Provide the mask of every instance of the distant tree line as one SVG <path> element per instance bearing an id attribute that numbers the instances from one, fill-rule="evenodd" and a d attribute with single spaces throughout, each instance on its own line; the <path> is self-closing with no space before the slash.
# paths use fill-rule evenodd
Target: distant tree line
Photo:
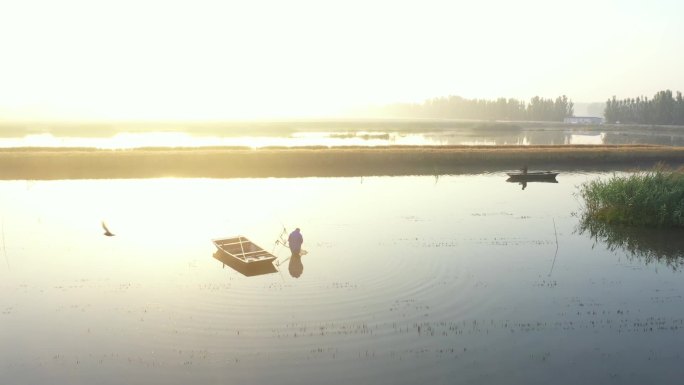
<path id="1" fill-rule="evenodd" d="M 398 117 L 443 118 L 483 120 L 538 121 L 563 121 L 564 118 L 573 116 L 573 102 L 564 95 L 553 99 L 547 99 L 536 96 L 527 103 L 518 99 L 508 98 L 499 98 L 495 100 L 477 99 L 468 99 L 457 96 L 451 96 L 434 98 L 418 104 L 397 104 L 385 106 L 381 112 L 388 115 Z"/>
<path id="2" fill-rule="evenodd" d="M 619 100 L 614 96 L 607 101 L 604 114 L 607 123 L 620 123 L 643 124 L 666 125 L 684 125 L 684 99 L 681 92 L 677 92 L 676 96 L 669 90 L 657 92 L 652 99 L 645 97 L 630 98 Z"/>

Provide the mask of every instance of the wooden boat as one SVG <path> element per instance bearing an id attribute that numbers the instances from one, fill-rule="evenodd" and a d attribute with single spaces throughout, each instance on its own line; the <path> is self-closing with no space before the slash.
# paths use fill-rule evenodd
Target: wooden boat
<path id="1" fill-rule="evenodd" d="M 509 180 L 514 181 L 553 181 L 559 173 L 555 172 L 547 171 L 537 171 L 535 172 L 511 172 L 507 173 Z"/>
<path id="2" fill-rule="evenodd" d="M 235 236 L 226 238 L 212 240 L 212 241 L 220 252 L 229 257 L 242 264 L 249 265 L 271 264 L 277 257 L 266 251 L 245 237 L 243 236 Z"/>
<path id="3" fill-rule="evenodd" d="M 212 257 L 223 263 L 223 267 L 227 266 L 241 274 L 248 277 L 274 273 L 278 271 L 272 263 L 245 263 L 241 262 L 237 259 L 230 256 L 226 253 L 218 250 L 213 253 Z"/>

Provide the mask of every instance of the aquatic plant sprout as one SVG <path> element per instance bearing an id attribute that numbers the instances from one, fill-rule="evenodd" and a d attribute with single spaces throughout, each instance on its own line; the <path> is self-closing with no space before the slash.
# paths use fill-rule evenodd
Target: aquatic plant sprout
<path id="1" fill-rule="evenodd" d="M 657 166 L 653 170 L 634 173 L 628 176 L 622 176 L 614 175 L 606 180 L 598 179 L 584 183 L 580 188 L 580 195 L 584 199 L 585 207 L 584 216 L 607 223 L 651 227 L 684 227 L 684 169 L 670 170 L 663 166 Z"/>

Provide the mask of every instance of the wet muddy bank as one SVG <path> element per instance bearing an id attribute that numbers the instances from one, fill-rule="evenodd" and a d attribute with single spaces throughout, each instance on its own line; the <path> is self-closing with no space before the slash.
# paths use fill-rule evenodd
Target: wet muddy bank
<path id="1" fill-rule="evenodd" d="M 25 179 L 76 179 L 182 177 L 234 178 L 241 177 L 292 177 L 468 174 L 516 169 L 526 165 L 531 169 L 580 170 L 587 171 L 638 168 L 647 168 L 661 162 L 676 167 L 684 164 L 684 147 L 633 145 L 605 146 L 568 146 L 465 146 L 349 147 L 337 148 L 313 147 L 249 149 L 245 148 L 156 148 L 125 150 L 13 148 L 0 150 L 0 180 Z"/>

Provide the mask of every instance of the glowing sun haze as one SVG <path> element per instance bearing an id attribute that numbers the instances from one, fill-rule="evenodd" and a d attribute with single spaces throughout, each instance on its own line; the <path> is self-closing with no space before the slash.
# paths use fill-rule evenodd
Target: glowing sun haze
<path id="1" fill-rule="evenodd" d="M 471 98 L 554 96 L 565 94 L 575 101 L 603 101 L 612 95 L 620 97 L 651 96 L 660 89 L 684 90 L 684 27 L 680 19 L 684 12 L 683 1 L 539 1 L 533 0 L 421 1 L 294 1 L 260 0 L 238 1 L 123 0 L 111 1 L 81 0 L 0 0 L 0 118 L 103 119 L 229 119 L 322 116 L 369 104 L 418 101 L 451 94 Z"/>

